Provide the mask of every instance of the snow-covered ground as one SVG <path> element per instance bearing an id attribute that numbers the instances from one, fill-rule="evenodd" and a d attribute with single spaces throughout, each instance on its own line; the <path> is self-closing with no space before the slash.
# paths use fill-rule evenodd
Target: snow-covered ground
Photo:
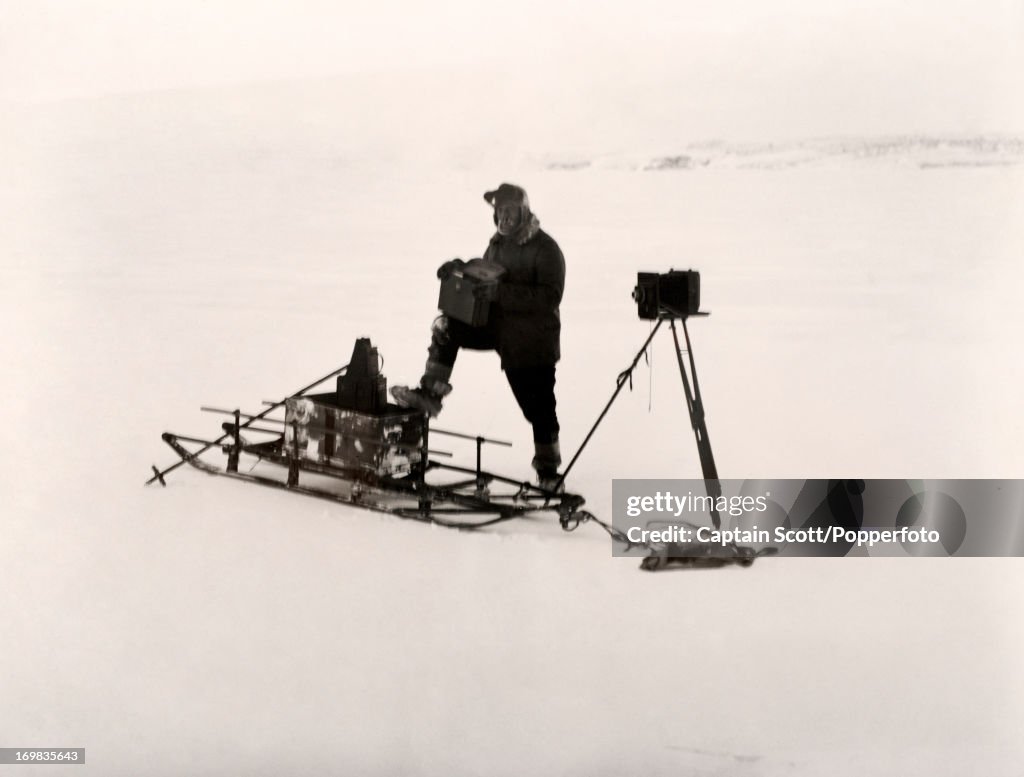
<path id="1" fill-rule="evenodd" d="M 357 336 L 371 336 L 392 383 L 417 379 L 437 298 L 433 269 L 445 258 L 479 256 L 492 229 L 481 192 L 506 179 L 525 185 L 544 226 L 561 244 L 568 262 L 558 394 L 565 449 L 574 451 L 648 332 L 629 296 L 638 270 L 700 269 L 706 318 L 690 324 L 713 445 L 722 477 L 1013 478 L 1023 473 L 1020 344 L 1024 335 L 1024 173 L 1018 140 L 967 148 L 1007 164 L 931 166 L 921 160 L 963 158 L 927 141 L 817 141 L 783 146 L 828 157 L 812 166 L 713 164 L 644 171 L 644 165 L 556 164 L 560 151 L 455 148 L 425 153 L 356 144 L 301 116 L 208 120 L 189 94 L 24 108 L 1 132 L 0 350 L 4 371 L 0 627 L 0 746 L 86 747 L 90 775 L 354 774 L 1021 775 L 1024 717 L 1024 569 L 1018 559 L 772 559 L 745 570 L 643 574 L 593 526 L 565 535 L 550 519 L 525 520 L 486 534 L 462 534 L 178 470 L 166 489 L 142 487 L 151 466 L 172 461 L 159 433 L 212 434 L 220 420 L 198 412 L 200 404 L 256 408 L 345 363 Z M 651 362 L 618 401 L 569 479 L 597 515 L 608 517 L 613 477 L 698 477 L 699 467 L 668 335 L 658 338 Z M 491 468 L 529 477 L 529 434 L 491 353 L 462 355 L 442 425 L 515 441 L 486 455 Z M 823 147 L 890 148 L 868 165 Z M 654 160 L 666 150 L 637 148 L 628 158 Z M 716 160 L 739 153 L 707 143 Z"/>

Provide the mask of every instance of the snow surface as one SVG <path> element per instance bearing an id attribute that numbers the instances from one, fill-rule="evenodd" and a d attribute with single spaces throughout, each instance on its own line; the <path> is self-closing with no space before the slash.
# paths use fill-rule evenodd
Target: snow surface
<path id="1" fill-rule="evenodd" d="M 1024 173 L 1017 146 L 1002 150 L 1007 165 L 927 167 L 914 142 L 865 167 L 841 155 L 808 167 L 714 165 L 651 172 L 631 165 L 550 165 L 557 152 L 455 146 L 420 156 L 351 137 L 298 113 L 231 120 L 231 103 L 211 120 L 188 93 L 23 108 L 2 133 L 0 351 L 4 365 L 0 627 L 0 746 L 86 747 L 88 774 L 771 775 L 1021 775 L 1024 720 L 1024 569 L 1018 559 L 764 559 L 749 569 L 644 574 L 634 560 L 611 558 L 609 540 L 593 526 L 568 535 L 544 517 L 481 534 L 453 532 L 178 470 L 165 489 L 142 486 L 151 465 L 172 462 L 160 432 L 210 435 L 220 424 L 198 406 L 258 408 L 346 362 L 355 337 L 372 336 L 392 384 L 418 378 L 435 304 L 434 268 L 445 258 L 479 256 L 492 230 L 481 193 L 506 179 L 526 185 L 543 225 L 560 242 L 569 263 L 558 393 L 564 447 L 572 454 L 649 331 L 629 298 L 637 270 L 700 269 L 707 318 L 691 324 L 711 439 L 723 477 L 1012 478 L 1024 471 L 1020 404 L 1024 227 Z M 569 478 L 597 515 L 608 518 L 613 477 L 696 477 L 700 469 L 668 336 L 658 337 L 650 367 L 640 368 Z M 461 355 L 442 425 L 514 441 L 515 448 L 487 451 L 488 467 L 529 477 L 530 439 L 492 354 Z M 663 149 L 634 149 L 630 159 L 656 159 Z"/>

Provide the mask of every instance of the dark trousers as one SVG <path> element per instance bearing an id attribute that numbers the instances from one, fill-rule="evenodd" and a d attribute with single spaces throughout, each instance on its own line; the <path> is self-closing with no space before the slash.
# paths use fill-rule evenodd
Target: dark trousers
<path id="1" fill-rule="evenodd" d="M 555 365 L 521 367 L 506 367 L 504 371 L 515 398 L 526 420 L 533 426 L 534 443 L 549 444 L 557 442 L 560 427 L 557 419 L 554 389 L 555 383 Z M 452 368 L 461 348 L 468 348 L 472 350 L 496 350 L 497 342 L 494 332 L 490 327 L 474 327 L 457 320 L 443 317 L 434 324 L 429 352 L 430 361 Z"/>

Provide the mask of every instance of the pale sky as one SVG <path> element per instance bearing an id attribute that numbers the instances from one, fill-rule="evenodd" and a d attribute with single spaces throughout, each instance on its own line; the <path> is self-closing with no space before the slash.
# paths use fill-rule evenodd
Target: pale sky
<path id="1" fill-rule="evenodd" d="M 912 129 L 939 124 L 938 129 L 1024 131 L 1024 0 L 772 0 L 631 0 L 627 2 L 521 0 L 517 3 L 464 0 L 350 2 L 227 0 L 0 0 L 0 100 L 34 101 L 138 91 L 370 71 L 414 72 L 450 64 L 485 73 L 496 67 L 513 68 L 539 83 L 551 78 L 582 85 L 591 100 L 603 87 L 618 98 L 637 88 L 652 101 L 671 98 L 712 102 L 727 116 L 733 108 L 756 121 L 784 114 L 835 116 L 836 131 L 856 118 Z"/>

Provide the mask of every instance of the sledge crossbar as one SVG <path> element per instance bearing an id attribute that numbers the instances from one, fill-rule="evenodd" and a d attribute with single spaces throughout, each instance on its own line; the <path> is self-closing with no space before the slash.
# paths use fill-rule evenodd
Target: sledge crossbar
<path id="1" fill-rule="evenodd" d="M 439 429 L 432 427 L 430 431 L 433 433 L 440 434 L 457 438 L 475 441 L 480 443 L 493 444 L 508 447 L 514 447 L 511 442 L 493 439 L 445 430 Z"/>
<path id="2" fill-rule="evenodd" d="M 239 425 L 239 429 L 247 427 L 253 421 L 262 419 L 276 408 L 286 403 L 288 398 L 302 395 L 329 379 L 338 375 L 349 368 L 346 364 L 285 398 L 273 404 L 261 413 L 251 418 L 244 423 Z M 161 471 L 156 471 L 152 477 L 145 484 L 149 485 L 158 480 L 165 485 L 163 476 L 176 469 L 187 461 L 182 459 Z M 226 433 L 216 440 L 207 444 L 200 450 L 192 454 L 193 458 L 200 455 L 210 448 L 221 443 L 231 435 Z"/>

